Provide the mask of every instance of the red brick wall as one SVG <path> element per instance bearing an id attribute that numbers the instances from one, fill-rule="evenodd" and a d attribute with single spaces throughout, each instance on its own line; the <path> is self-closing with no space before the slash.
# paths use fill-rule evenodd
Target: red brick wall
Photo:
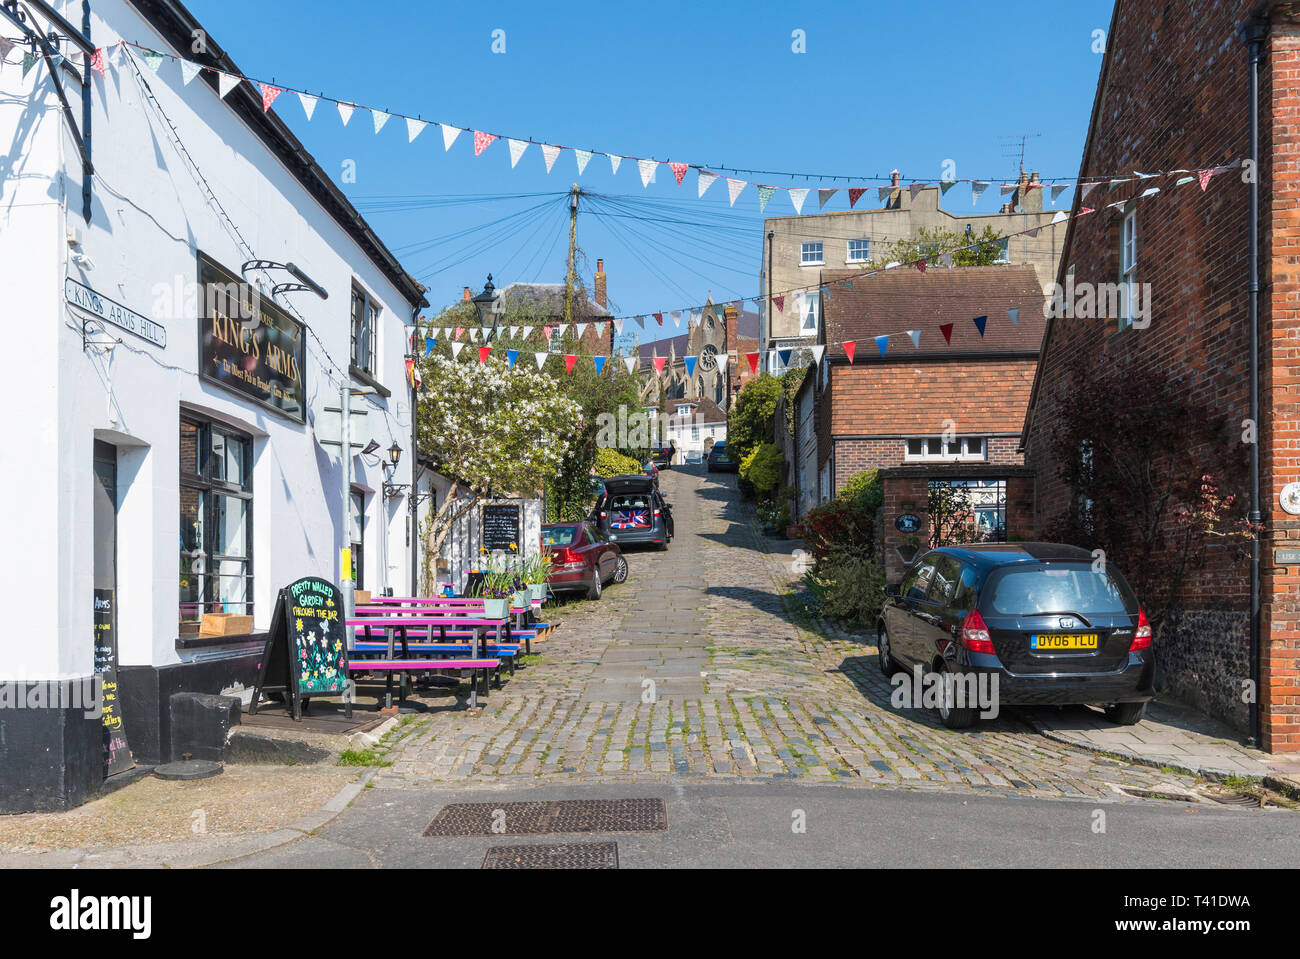
<path id="1" fill-rule="evenodd" d="M 834 482 L 836 491 L 842 490 L 851 479 L 865 470 L 886 468 L 905 465 L 906 443 L 903 437 L 867 439 L 834 439 Z M 1023 466 L 1024 457 L 1019 451 L 1019 434 L 1014 436 L 988 437 L 986 441 L 988 449 L 986 464 Z"/>
<path id="2" fill-rule="evenodd" d="M 1241 424 L 1249 414 L 1248 276 L 1249 188 L 1239 169 L 1215 176 L 1207 190 L 1166 180 L 1154 198 L 1138 201 L 1138 281 L 1151 284 L 1151 328 L 1117 333 L 1115 320 L 1062 319 L 1051 323 L 1042 359 L 1042 380 L 1027 439 L 1027 462 L 1038 470 L 1037 517 L 1040 528 L 1069 508 L 1070 490 L 1060 481 L 1050 446 L 1060 422 L 1058 390 L 1069 390 L 1071 371 L 1084 355 L 1125 372 L 1136 390 L 1149 370 L 1178 377 L 1189 404 L 1229 423 L 1224 435 L 1199 453 L 1211 469 L 1246 461 L 1250 452 L 1241 440 Z M 1261 454 L 1265 516 L 1273 530 L 1264 539 L 1263 632 L 1266 654 L 1262 697 L 1265 749 L 1300 750 L 1300 689 L 1294 667 L 1300 643 L 1300 570 L 1270 570 L 1274 547 L 1300 545 L 1300 523 L 1276 510 L 1277 495 L 1284 484 L 1300 478 L 1300 169 L 1300 133 L 1300 35 L 1285 4 L 1278 8 L 1261 80 L 1261 344 Z M 1257 0 L 1119 0 L 1108 39 L 1108 69 L 1082 177 L 1106 177 L 1115 171 L 1207 168 L 1249 155 L 1248 60 L 1237 30 L 1259 5 Z M 1157 636 L 1158 682 L 1239 726 L 1244 722 L 1239 686 L 1251 668 L 1243 625 L 1247 620 L 1249 568 L 1234 545 L 1213 544 L 1204 567 L 1191 574 L 1182 614 Z M 1135 198 L 1147 184 L 1129 184 L 1112 191 L 1100 186 L 1087 200 L 1099 213 L 1076 220 L 1062 264 L 1062 278 L 1073 265 L 1075 283 L 1117 281 L 1120 220 L 1106 205 Z"/>

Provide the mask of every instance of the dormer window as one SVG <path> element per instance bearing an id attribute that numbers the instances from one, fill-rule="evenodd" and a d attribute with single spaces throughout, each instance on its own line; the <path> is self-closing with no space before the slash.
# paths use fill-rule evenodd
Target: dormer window
<path id="1" fill-rule="evenodd" d="M 676 410 L 676 415 L 680 417 L 689 416 L 691 411 L 691 406 L 688 404 L 678 404 Z"/>

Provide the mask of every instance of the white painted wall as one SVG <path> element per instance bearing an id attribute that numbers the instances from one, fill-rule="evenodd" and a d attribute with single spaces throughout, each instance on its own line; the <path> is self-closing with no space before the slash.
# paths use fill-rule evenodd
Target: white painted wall
<path id="1" fill-rule="evenodd" d="M 335 405 L 350 351 L 350 284 L 355 278 L 382 304 L 377 377 L 393 394 L 371 404 L 364 438 L 407 449 L 393 482 L 410 483 L 410 411 L 404 371 L 404 329 L 412 308 L 383 274 L 204 82 L 183 86 L 178 65 L 166 60 L 157 75 L 140 70 L 192 159 L 187 161 L 128 64 L 94 78 L 95 205 L 89 227 L 80 216 L 81 167 L 42 62 L 23 79 L 12 65 L 0 70 L 0 143 L 8 144 L 0 171 L 0 261 L 6 264 L 7 313 L 23 337 L 22 362 L 10 364 L 9 387 L 17 406 L 0 427 L 0 494 L 10 506 L 9 549 L 0 552 L 0 582 L 29 609 L 45 611 L 41 630 L 0 645 L 0 679 L 65 678 L 91 672 L 91 461 L 96 436 L 119 445 L 118 635 L 120 663 L 161 665 L 176 661 L 179 521 L 179 415 L 183 405 L 227 421 L 254 435 L 254 625 L 265 628 L 278 587 L 306 574 L 338 580 L 343 500 L 339 447 L 322 446 L 312 427 L 326 404 Z M 199 249 L 236 273 L 249 254 L 239 235 L 257 257 L 295 263 L 330 292 L 327 301 L 299 292 L 280 299 L 319 335 L 323 348 L 309 334 L 305 376 L 310 412 L 304 426 L 240 396 L 199 380 L 198 323 L 194 312 L 159 291 L 196 282 Z M 368 502 L 367 584 L 378 592 L 381 556 L 391 584 L 401 593 L 409 586 L 403 497 L 381 504 L 384 475 L 377 458 L 354 458 L 353 481 L 377 492 Z M 62 300 L 65 274 L 166 326 L 166 349 L 110 328 L 125 344 L 83 352 L 79 312 Z M 104 47 L 123 37 L 165 50 L 163 40 L 122 0 L 97 1 L 91 35 Z M 73 262 L 64 233 L 70 227 L 80 230 L 84 263 Z M 190 163 L 195 163 L 234 225 L 220 215 Z M 77 88 L 65 83 L 80 119 Z"/>

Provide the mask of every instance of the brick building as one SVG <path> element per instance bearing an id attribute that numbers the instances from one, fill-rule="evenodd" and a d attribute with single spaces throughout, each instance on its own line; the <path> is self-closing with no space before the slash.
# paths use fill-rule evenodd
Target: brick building
<path id="1" fill-rule="evenodd" d="M 794 400 L 793 419 L 805 423 L 810 405 L 816 459 L 803 429 L 795 432 L 803 440 L 793 452 L 802 508 L 832 498 L 856 475 L 869 468 L 920 467 L 960 464 L 976 469 L 1023 466 L 1018 440 L 1038 358 L 1044 325 L 1042 288 L 1032 267 L 1011 265 L 928 270 L 900 269 L 854 279 L 852 288 L 838 281 L 854 273 L 827 273 L 823 296 L 824 324 L 819 341 L 827 348 L 815 375 L 806 378 Z M 851 364 L 842 343 L 855 342 L 855 359 Z M 882 358 L 874 338 L 889 335 Z M 977 317 L 988 317 L 983 336 L 973 321 Z M 951 342 L 946 341 L 941 328 L 951 322 Z M 916 346 L 907 331 L 920 331 Z M 1019 311 L 1015 324 L 1007 313 Z"/>
<path id="2" fill-rule="evenodd" d="M 711 399 L 724 413 L 743 386 L 754 375 L 745 355 L 757 351 L 758 313 L 738 309 L 734 303 L 715 304 L 710 300 L 698 315 L 697 321 L 688 331 L 672 337 L 648 342 L 635 347 L 639 360 L 642 398 L 651 404 L 660 399 Z M 668 358 L 662 373 L 655 373 L 654 357 Z M 693 369 L 688 371 L 685 358 L 695 357 Z"/>
<path id="3" fill-rule="evenodd" d="M 1245 474 L 1229 491 L 1248 498 L 1250 446 L 1243 442 L 1243 423 L 1250 415 L 1250 187 L 1249 166 L 1234 166 L 1251 155 L 1250 59 L 1244 26 L 1254 17 L 1261 42 L 1259 113 L 1260 270 L 1259 319 L 1261 509 L 1266 528 L 1261 545 L 1260 654 L 1251 655 L 1249 547 L 1212 541 L 1202 566 L 1185 575 L 1186 590 L 1157 632 L 1157 684 L 1249 732 L 1252 723 L 1242 684 L 1259 669 L 1261 746 L 1272 751 L 1300 751 L 1300 689 L 1295 662 L 1300 654 L 1300 565 L 1284 551 L 1300 547 L 1300 520 L 1281 509 L 1278 498 L 1287 484 L 1300 479 L 1300 354 L 1294 345 L 1300 336 L 1300 150 L 1300 4 L 1243 0 L 1164 2 L 1117 0 L 1079 175 L 1104 182 L 1087 204 L 1100 212 L 1070 221 L 1061 263 L 1060 284 L 1132 283 L 1149 294 L 1149 309 L 1136 325 L 1123 315 L 1050 320 L 1024 431 L 1023 447 L 1037 474 L 1037 520 L 1040 531 L 1080 508 L 1077 486 L 1068 485 L 1061 471 L 1072 466 L 1052 441 L 1067 425 L 1064 414 L 1085 363 L 1116 371 L 1137 390 L 1154 378 L 1173 380 L 1180 398 L 1202 422 L 1224 424 L 1188 458 L 1220 475 Z M 1104 181 L 1119 171 L 1191 171 L 1191 177 L 1125 184 L 1108 191 Z M 1217 171 L 1204 190 L 1192 177 L 1205 168 Z M 1171 509 L 1165 519 L 1166 532 L 1176 532 Z M 1167 475 L 1188 466 L 1166 463 Z M 1158 181 L 1161 193 L 1141 198 Z"/>

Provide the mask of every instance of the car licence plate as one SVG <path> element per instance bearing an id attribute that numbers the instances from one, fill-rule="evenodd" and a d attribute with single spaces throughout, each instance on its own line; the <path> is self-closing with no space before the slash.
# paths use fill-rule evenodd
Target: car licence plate
<path id="1" fill-rule="evenodd" d="M 1032 650 L 1043 651 L 1093 650 L 1098 649 L 1098 641 L 1099 637 L 1097 633 L 1084 633 L 1080 634 L 1031 634 L 1030 645 Z"/>

